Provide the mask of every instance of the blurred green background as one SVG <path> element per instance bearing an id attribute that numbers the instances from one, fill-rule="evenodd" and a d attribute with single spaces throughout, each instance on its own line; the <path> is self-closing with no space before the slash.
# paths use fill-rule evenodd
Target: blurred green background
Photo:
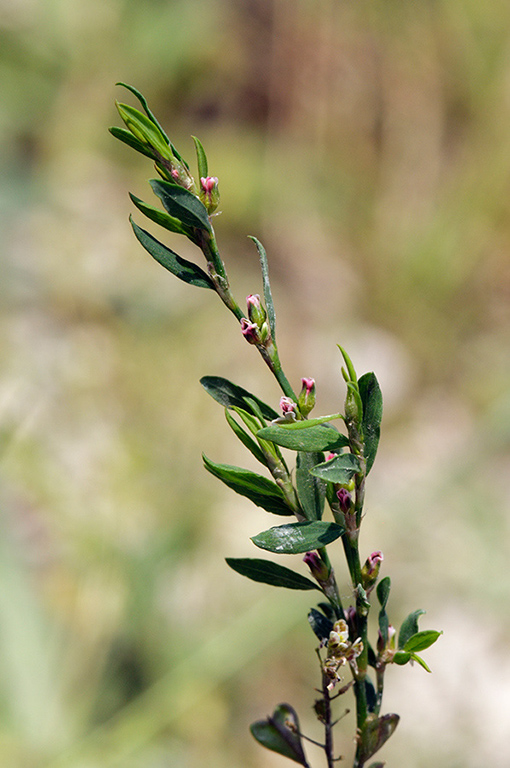
<path id="1" fill-rule="evenodd" d="M 446 631 L 426 656 L 434 675 L 409 667 L 388 670 L 385 709 L 403 715 L 399 730 L 380 754 L 392 767 L 506 768 L 510 762 L 509 568 L 510 334 L 510 7 L 507 1 L 441 0 L 0 0 L 0 299 L 0 510 L 0 763 L 11 768 L 279 768 L 288 762 L 256 746 L 247 726 L 283 700 L 296 705 L 308 734 L 321 738 L 311 712 L 317 675 L 314 638 L 305 621 L 311 594 L 274 590 L 246 581 L 226 567 L 224 556 L 258 556 L 248 537 L 279 522 L 230 493 L 201 468 L 201 450 L 215 460 L 252 466 L 227 428 L 221 409 L 202 390 L 197 380 L 204 374 L 224 375 L 278 405 L 279 391 L 216 297 L 175 280 L 143 252 L 130 231 L 128 190 L 150 202 L 151 163 L 108 136 L 107 126 L 120 123 L 113 101 L 135 101 L 113 83 L 121 79 L 141 89 L 182 153 L 193 160 L 192 133 L 201 137 L 223 196 L 215 228 L 237 300 L 260 289 L 255 249 L 245 235 L 258 235 L 268 250 L 278 315 L 280 352 L 289 378 L 316 377 L 320 414 L 340 408 L 344 395 L 337 342 L 348 348 L 359 373 L 375 369 L 386 397 L 382 444 L 369 487 L 362 550 L 384 550 L 383 574 L 393 576 L 392 620 L 398 625 L 411 609 L 427 608 L 422 626 Z M 338 751 L 351 754 L 352 720 L 347 716 Z M 191 244 L 169 234 L 168 243 L 185 257 L 194 257 Z M 323 757 L 310 747 L 310 759 L 319 766 Z M 337 574 L 347 585 L 340 555 Z"/>

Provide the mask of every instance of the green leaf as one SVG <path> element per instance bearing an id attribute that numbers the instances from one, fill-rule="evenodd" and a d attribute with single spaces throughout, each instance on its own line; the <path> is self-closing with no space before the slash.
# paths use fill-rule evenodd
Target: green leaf
<path id="1" fill-rule="evenodd" d="M 426 613 L 423 609 L 418 609 L 407 616 L 400 627 L 398 639 L 398 648 L 402 649 L 410 638 L 417 633 L 419 629 L 418 624 L 418 620 L 420 616 Z"/>
<path id="2" fill-rule="evenodd" d="M 272 715 L 265 720 L 257 721 L 251 725 L 250 730 L 255 739 L 266 748 L 282 755 L 304 766 L 308 765 L 301 740 L 298 716 L 293 708 L 287 704 L 279 704 Z"/>
<path id="3" fill-rule="evenodd" d="M 318 425 L 305 430 L 292 431 L 277 425 L 273 425 L 264 428 L 258 433 L 258 437 L 272 442 L 283 447 L 298 451 L 314 452 L 339 449 L 349 444 L 348 438 L 337 431 L 334 427 L 325 425 Z"/>
<path id="4" fill-rule="evenodd" d="M 379 629 L 384 642 L 387 642 L 389 630 L 389 619 L 385 609 L 389 598 L 391 583 L 390 577 L 385 577 L 378 583 L 376 591 L 381 607 L 378 618 Z"/>
<path id="5" fill-rule="evenodd" d="M 162 133 L 157 124 L 137 109 L 129 105 L 116 101 L 116 105 L 120 115 L 127 127 L 137 139 L 153 148 L 164 158 L 171 159 L 171 152 L 167 142 L 166 138 Z"/>
<path id="6" fill-rule="evenodd" d="M 208 471 L 237 493 L 249 499 L 256 505 L 274 514 L 287 516 L 294 514 L 285 502 L 283 494 L 278 485 L 272 481 L 251 471 L 234 466 L 214 463 L 203 454 L 204 465 Z"/>
<path id="7" fill-rule="evenodd" d="M 147 204 L 133 194 L 129 193 L 130 198 L 136 207 L 146 216 L 151 220 L 170 231 L 192 237 L 192 229 L 184 225 L 177 219 L 171 216 L 167 213 L 159 209 Z"/>
<path id="8" fill-rule="evenodd" d="M 235 406 L 246 410 L 247 401 L 252 400 L 258 405 L 265 419 L 272 420 L 278 417 L 278 413 L 268 405 L 245 389 L 235 384 L 224 378 L 216 376 L 205 376 L 200 379 L 200 382 L 208 394 L 225 407 L 231 408 Z"/>
<path id="9" fill-rule="evenodd" d="M 257 460 L 265 466 L 267 466 L 266 459 L 261 449 L 257 444 L 234 419 L 227 408 L 225 408 L 225 415 L 227 422 L 238 438 L 253 455 Z"/>
<path id="10" fill-rule="evenodd" d="M 197 159 L 198 172 L 199 178 L 207 178 L 208 174 L 208 166 L 207 157 L 204 149 L 200 141 L 196 136 L 191 136 L 195 144 Z"/>
<path id="11" fill-rule="evenodd" d="M 411 654 L 403 651 L 397 651 L 394 655 L 392 661 L 398 665 L 404 665 L 408 663 L 411 659 Z"/>
<path id="12" fill-rule="evenodd" d="M 117 82 L 116 85 L 122 86 L 128 90 L 136 96 L 140 102 L 148 118 L 156 125 L 167 144 L 170 144 L 170 140 L 162 127 L 150 109 L 146 100 L 144 96 L 134 87 L 130 85 L 123 82 Z"/>
<path id="13" fill-rule="evenodd" d="M 274 305 L 269 278 L 267 256 L 264 248 L 258 239 L 253 236 L 249 236 L 256 246 L 258 251 L 262 274 L 264 298 L 271 335 L 274 342 L 276 337 L 276 321 Z"/>
<path id="14" fill-rule="evenodd" d="M 254 581 L 280 587 L 297 590 L 309 590 L 316 589 L 320 591 L 318 585 L 306 577 L 274 562 L 256 558 L 226 558 L 227 564 L 234 570 L 244 576 Z"/>
<path id="15" fill-rule="evenodd" d="M 311 474 L 324 480 L 335 483 L 344 484 L 348 483 L 354 475 L 360 471 L 361 467 L 358 458 L 353 454 L 347 453 L 339 455 L 332 459 L 324 463 L 319 464 L 310 470 Z"/>
<path id="16" fill-rule="evenodd" d="M 415 653 L 412 653 L 411 656 L 412 660 L 417 662 L 424 670 L 431 674 L 431 670 L 422 658 Z"/>
<path id="17" fill-rule="evenodd" d="M 281 428 L 290 431 L 308 430 L 313 427 L 320 425 L 333 420 L 343 418 L 343 414 L 337 413 L 311 419 L 303 420 L 292 422 L 282 422 L 277 425 Z"/>
<path id="18" fill-rule="evenodd" d="M 363 418 L 362 422 L 364 441 L 364 452 L 366 460 L 366 474 L 368 474 L 373 464 L 376 455 L 380 437 L 380 426 L 382 418 L 383 403 L 381 391 L 376 377 L 374 373 L 365 373 L 358 381 L 359 390 L 363 407 Z"/>
<path id="19" fill-rule="evenodd" d="M 337 524 L 320 521 L 305 521 L 274 527 L 251 538 L 256 546 L 269 551 L 281 554 L 297 554 L 318 549 L 324 547 L 341 536 L 344 531 L 343 527 Z"/>
<path id="20" fill-rule="evenodd" d="M 347 368 L 348 374 L 348 379 L 352 382 L 356 383 L 357 379 L 356 373 L 354 367 L 350 358 L 344 349 L 339 345 L 337 345 L 341 353 Z"/>
<path id="21" fill-rule="evenodd" d="M 160 242 L 145 230 L 139 227 L 130 216 L 130 220 L 134 233 L 138 240 L 151 256 L 170 272 L 180 279 L 189 284 L 199 287 L 214 289 L 214 285 L 206 273 L 196 265 L 184 259 Z"/>
<path id="22" fill-rule="evenodd" d="M 378 583 L 376 591 L 378 599 L 382 609 L 386 607 L 389 597 L 391 585 L 391 580 L 389 576 L 387 576 Z"/>
<path id="23" fill-rule="evenodd" d="M 366 720 L 359 736 L 359 744 L 357 756 L 359 764 L 361 765 L 378 751 L 391 736 L 394 732 L 398 724 L 400 717 L 396 714 L 388 714 L 378 718 L 371 718 Z"/>
<path id="24" fill-rule="evenodd" d="M 164 180 L 154 179 L 149 182 L 156 196 L 159 197 L 166 211 L 171 215 L 186 225 L 200 229 L 210 231 L 211 227 L 206 208 L 196 195 L 193 194 L 183 187 Z"/>
<path id="25" fill-rule="evenodd" d="M 403 649 L 404 651 L 413 653 L 425 650 L 435 643 L 442 632 L 433 630 L 423 630 L 411 636 L 405 644 Z"/>
<path id="26" fill-rule="evenodd" d="M 384 768 L 385 764 L 384 762 L 375 762 L 370 765 L 369 768 Z"/>
<path id="27" fill-rule="evenodd" d="M 326 492 L 326 485 L 321 479 L 314 477 L 311 473 L 311 469 L 323 459 L 323 453 L 298 452 L 296 464 L 296 488 L 299 501 L 307 519 L 310 520 L 321 520 L 324 508 Z"/>
<path id="28" fill-rule="evenodd" d="M 333 629 L 333 622 L 321 612 L 312 607 L 308 615 L 308 620 L 314 633 L 321 642 L 328 640 L 330 633 Z"/>
<path id="29" fill-rule="evenodd" d="M 124 128 L 113 126 L 108 129 L 113 136 L 137 151 L 142 154 L 154 160 L 154 153 L 128 130 Z"/>

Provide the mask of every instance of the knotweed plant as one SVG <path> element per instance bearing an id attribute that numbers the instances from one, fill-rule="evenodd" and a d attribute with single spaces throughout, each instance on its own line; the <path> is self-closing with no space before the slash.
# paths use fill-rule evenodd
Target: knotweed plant
<path id="1" fill-rule="evenodd" d="M 193 136 L 198 166 L 198 180 L 168 137 L 139 90 L 121 83 L 138 99 L 143 111 L 121 102 L 116 105 L 125 127 L 111 127 L 112 135 L 152 161 L 159 177 L 149 182 L 162 207 L 155 207 L 130 194 L 131 200 L 140 213 L 168 232 L 187 237 L 203 253 L 205 268 L 183 258 L 131 219 L 134 234 L 146 251 L 168 271 L 189 285 L 214 291 L 238 322 L 240 334 L 260 355 L 281 388 L 279 411 L 236 383 L 217 376 L 205 376 L 200 380 L 207 393 L 225 409 L 226 422 L 245 448 L 264 468 L 264 475 L 232 465 L 219 464 L 204 455 L 205 468 L 235 492 L 271 514 L 287 520 L 251 537 L 256 548 L 283 556 L 302 555 L 308 576 L 266 558 L 227 558 L 228 566 L 253 581 L 291 590 L 307 590 L 319 592 L 318 604 L 309 611 L 307 618 L 315 637 L 318 677 L 313 711 L 325 734 L 319 743 L 302 733 L 296 711 L 287 703 L 278 704 L 271 715 L 250 725 L 252 734 L 261 745 L 308 768 L 313 766 L 305 752 L 305 742 L 321 748 L 328 768 L 341 758 L 334 746 L 334 728 L 344 710 L 336 701 L 353 696 L 356 710 L 355 754 L 352 768 L 363 768 L 395 731 L 400 716 L 382 712 L 386 667 L 416 662 L 430 672 L 420 654 L 436 641 L 441 632 L 417 628 L 422 609 L 411 612 L 396 631 L 389 618 L 390 577 L 378 578 L 384 555 L 376 550 L 363 559 L 359 551 L 360 530 L 364 515 L 365 485 L 377 452 L 382 414 L 382 395 L 374 372 L 358 376 L 347 352 L 339 346 L 343 362 L 342 372 L 346 390 L 343 412 L 311 417 L 315 402 L 315 379 L 303 378 L 299 389 L 294 390 L 282 369 L 276 338 L 276 322 L 265 249 L 253 236 L 262 274 L 263 299 L 257 294 L 248 295 L 244 310 L 235 299 L 218 249 L 212 221 L 219 202 L 218 179 L 209 174 L 207 157 L 200 140 Z M 349 584 L 338 584 L 330 556 L 337 558 L 343 550 L 349 576 Z M 378 635 L 370 640 L 367 623 L 371 609 L 378 612 Z M 282 453 L 283 447 L 296 457 L 292 468 Z M 370 768 L 381 768 L 385 763 L 372 761 Z"/>

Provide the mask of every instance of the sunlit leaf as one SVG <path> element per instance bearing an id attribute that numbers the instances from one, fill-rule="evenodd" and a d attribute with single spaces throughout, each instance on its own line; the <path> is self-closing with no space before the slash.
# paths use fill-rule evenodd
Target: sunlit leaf
<path id="1" fill-rule="evenodd" d="M 258 436 L 264 439 L 275 443 L 283 447 L 298 451 L 315 452 L 329 450 L 337 450 L 349 444 L 348 438 L 338 432 L 335 428 L 323 425 L 318 425 L 307 429 L 295 430 L 290 430 L 278 425 L 272 425 L 265 428 L 258 433 Z"/>
<path id="2" fill-rule="evenodd" d="M 318 549 L 324 547 L 342 535 L 344 528 L 338 524 L 321 521 L 305 521 L 274 527 L 253 537 L 252 541 L 260 548 L 280 554 L 297 554 Z"/>
<path id="3" fill-rule="evenodd" d="M 411 636 L 405 644 L 403 650 L 407 652 L 415 653 L 419 651 L 422 651 L 428 648 L 436 642 L 442 632 L 433 630 L 423 630 Z"/>

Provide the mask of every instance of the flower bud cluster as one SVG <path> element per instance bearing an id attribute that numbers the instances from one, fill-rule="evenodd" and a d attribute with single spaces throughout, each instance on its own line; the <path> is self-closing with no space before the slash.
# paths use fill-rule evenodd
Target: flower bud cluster
<path id="1" fill-rule="evenodd" d="M 247 309 L 248 319 L 244 318 L 241 321 L 241 331 L 243 335 L 249 343 L 267 347 L 271 340 L 271 335 L 267 319 L 267 313 L 262 305 L 258 294 L 247 296 Z"/>

